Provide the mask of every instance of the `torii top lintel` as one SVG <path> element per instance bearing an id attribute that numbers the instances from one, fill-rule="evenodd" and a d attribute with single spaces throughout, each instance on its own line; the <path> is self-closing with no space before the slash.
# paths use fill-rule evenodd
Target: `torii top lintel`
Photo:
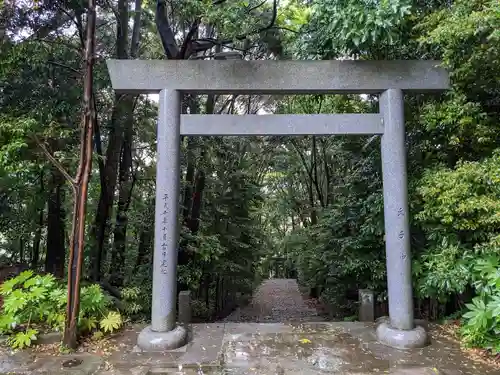
<path id="1" fill-rule="evenodd" d="M 399 60 L 377 61 L 345 60 L 324 60 L 320 61 L 306 60 L 206 60 L 112 60 L 106 61 L 114 90 L 119 93 L 157 93 L 163 89 L 173 89 L 191 93 L 206 94 L 210 93 L 245 94 L 275 94 L 354 93 L 379 93 L 389 89 L 400 89 L 412 92 L 431 92 L 449 89 L 449 76 L 445 69 L 440 66 L 440 61 L 424 60 Z"/>

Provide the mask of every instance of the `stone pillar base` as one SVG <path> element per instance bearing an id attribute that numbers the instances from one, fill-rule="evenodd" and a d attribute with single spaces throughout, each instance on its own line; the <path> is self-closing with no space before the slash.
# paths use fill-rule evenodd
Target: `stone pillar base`
<path id="1" fill-rule="evenodd" d="M 386 321 L 382 321 L 377 327 L 376 332 L 376 336 L 379 342 L 387 346 L 398 349 L 406 349 L 421 348 L 427 346 L 429 343 L 429 338 L 427 332 L 423 326 L 417 325 L 413 330 L 402 330 L 391 327 L 390 323 Z"/>
<path id="2" fill-rule="evenodd" d="M 148 352 L 160 352 L 179 348 L 187 344 L 187 330 L 181 326 L 176 326 L 173 330 L 166 332 L 157 332 L 152 330 L 151 326 L 147 326 L 139 333 L 137 341 L 138 347 L 142 350 Z"/>

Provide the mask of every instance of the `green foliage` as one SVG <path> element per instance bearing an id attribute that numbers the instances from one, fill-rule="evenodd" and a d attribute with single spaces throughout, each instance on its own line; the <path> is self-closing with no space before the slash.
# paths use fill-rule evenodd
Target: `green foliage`
<path id="1" fill-rule="evenodd" d="M 135 316 L 139 314 L 144 311 L 144 304 L 150 301 L 143 301 L 143 295 L 150 292 L 142 289 L 138 287 L 125 287 L 120 292 L 122 297 L 122 301 L 125 306 L 124 311 L 127 316 Z"/>
<path id="2" fill-rule="evenodd" d="M 447 301 L 453 293 L 458 294 L 464 293 L 471 282 L 470 265 L 468 261 L 468 256 L 470 255 L 464 247 L 456 243 L 449 243 L 447 238 L 443 237 L 442 242 L 422 253 L 418 259 L 413 262 L 413 273 L 416 280 L 416 289 L 417 295 L 423 298 L 433 298 L 443 303 Z"/>
<path id="3" fill-rule="evenodd" d="M 447 96 L 445 101 L 432 101 L 425 104 L 421 109 L 419 115 L 419 131 L 426 134 L 418 145 L 420 151 L 424 156 L 426 163 L 441 162 L 452 168 L 459 159 L 470 160 L 477 160 L 491 154 L 492 149 L 497 148 L 498 124 L 491 120 L 480 104 L 469 100 L 466 95 L 452 90 Z"/>
<path id="4" fill-rule="evenodd" d="M 101 288 L 98 284 L 92 284 L 82 288 L 80 298 L 80 311 L 78 325 L 79 330 L 83 333 L 91 332 L 96 328 L 98 323 L 101 329 L 105 332 L 112 332 L 121 327 L 122 323 L 121 315 L 116 311 L 111 311 L 112 303 L 111 298 L 106 294 L 104 294 Z"/>
<path id="5" fill-rule="evenodd" d="M 213 311 L 213 306 L 207 305 L 205 301 L 202 301 L 198 299 L 194 299 L 191 304 L 193 317 L 194 316 L 203 319 L 210 319 L 210 317 Z"/>
<path id="6" fill-rule="evenodd" d="M 274 238 L 272 256 L 278 255 L 297 268 L 299 282 L 304 286 L 320 289 L 324 301 L 336 307 L 338 315 L 354 313 L 355 305 L 346 296 L 359 288 L 372 287 L 384 295 L 385 289 L 385 258 L 383 244 L 383 228 L 380 172 L 375 158 L 379 156 L 376 138 L 320 137 L 304 137 L 288 141 L 278 152 L 272 172 L 267 175 L 267 184 L 275 190 L 268 194 L 268 210 L 265 224 L 270 226 L 269 235 Z M 334 113 L 370 112 L 370 103 L 361 101 L 357 97 L 319 96 L 302 97 L 298 96 L 283 102 L 280 111 L 287 113 Z M 282 220 L 290 216 L 292 220 Z"/>
<path id="7" fill-rule="evenodd" d="M 13 348 L 23 348 L 31 345 L 37 338 L 39 334 L 45 331 L 61 331 L 64 327 L 67 298 L 67 290 L 51 275 L 35 275 L 32 270 L 22 272 L 18 276 L 4 282 L 0 287 L 0 293 L 4 299 L 0 319 L 0 333 L 10 334 L 9 343 Z M 118 312 L 110 310 L 110 298 L 103 293 L 99 285 L 94 284 L 81 288 L 80 313 L 78 323 L 78 329 L 83 334 L 91 332 L 96 329 L 98 325 L 103 332 L 112 332 L 122 326 L 122 319 Z"/>
<path id="8" fill-rule="evenodd" d="M 471 162 L 459 163 L 454 170 L 439 168 L 435 170 L 429 170 L 425 172 L 418 191 L 423 202 L 422 209 L 415 217 L 419 220 L 428 231 L 437 232 L 444 230 L 449 230 L 469 232 L 465 241 L 477 241 L 485 238 L 489 232 L 493 231 L 500 226 L 500 151 L 492 157 L 481 162 Z"/>
<path id="9" fill-rule="evenodd" d="M 421 246 L 419 256 L 414 263 L 417 291 L 422 298 L 433 297 L 444 303 L 457 295 L 460 301 L 463 293 L 473 288 L 477 294 L 467 306 L 462 331 L 466 345 L 486 348 L 497 354 L 499 350 L 497 310 L 495 303 L 499 290 L 496 280 L 498 273 L 497 259 L 500 252 L 498 233 L 500 221 L 500 163 L 498 147 L 498 83 L 500 50 L 498 44 L 500 21 L 499 3 L 495 1 L 467 1 L 459 0 L 451 5 L 428 13 L 421 21 L 417 28 L 422 34 L 419 39 L 422 49 L 442 60 L 450 72 L 453 84 L 453 92 L 443 101 L 433 101 L 426 104 L 420 113 L 420 122 L 426 129 L 419 145 L 428 167 L 415 185 L 416 194 L 413 204 L 416 211 L 415 220 L 425 238 Z"/>
<path id="10" fill-rule="evenodd" d="M 357 55 L 375 44 L 386 44 L 393 47 L 399 38 L 398 29 L 410 13 L 411 7 L 411 1 L 405 0 L 386 0 L 382 1 L 368 0 L 322 0 L 314 2 L 309 23 L 306 27 L 307 35 L 298 49 L 300 54 L 307 57 L 339 57 L 347 55 Z"/>
<path id="11" fill-rule="evenodd" d="M 402 2 L 316 1 L 308 15 L 310 21 L 296 41 L 295 52 L 302 57 L 324 59 L 352 57 L 360 59 L 441 59 L 452 77 L 452 89 L 447 94 L 430 98 L 420 96 L 406 97 L 409 177 L 411 214 L 414 286 L 424 317 L 456 314 L 451 305 L 461 306 L 471 301 L 475 290 L 477 294 L 464 318 L 464 338 L 471 345 L 497 350 L 491 338 L 498 335 L 494 309 L 496 290 L 491 284 L 487 293 L 477 286 L 487 278 L 477 274 L 478 264 L 491 262 L 490 257 L 499 255 L 498 232 L 500 225 L 500 161 L 498 157 L 500 96 L 498 90 L 500 12 L 498 1 L 482 0 L 446 2 L 440 0 L 420 2 Z M 267 198 L 276 207 L 268 224 L 285 230 L 268 232 L 280 240 L 272 241 L 277 251 L 293 258 L 301 283 L 321 290 L 322 298 L 335 307 L 347 307 L 341 314 L 348 316 L 353 309 L 344 295 L 361 287 L 372 287 L 383 301 L 386 293 L 382 206 L 380 187 L 379 152 L 359 142 L 342 140 L 336 137 L 330 140 L 284 142 L 283 157 L 270 173 L 272 185 L 280 192 Z M 284 113 L 321 113 L 323 109 L 311 98 L 296 97 L 294 105 L 280 107 Z M 343 112 L 338 104 L 326 106 L 328 112 Z M 370 111 L 370 106 L 351 109 L 352 113 Z M 305 159 L 296 157 L 297 150 L 301 150 Z M 281 216 L 291 217 L 291 227 Z M 334 166 L 325 169 L 323 163 Z"/>
<path id="12" fill-rule="evenodd" d="M 461 162 L 453 169 L 440 167 L 425 171 L 417 188 L 420 211 L 414 216 L 426 236 L 426 246 L 413 266 L 418 295 L 423 298 L 432 297 L 443 303 L 448 301 L 451 296 L 464 294 L 469 288 L 474 287 L 478 294 L 467 306 L 468 312 L 463 315 L 465 324 L 462 329 L 464 340 L 467 345 L 486 348 L 496 353 L 500 349 L 498 338 L 500 326 L 498 318 L 498 306 L 500 287 L 500 277 L 498 263 L 500 248 L 498 233 L 500 221 L 500 154 L 497 150 L 490 158 L 475 162 Z"/>
<path id="13" fill-rule="evenodd" d="M 484 100 L 486 95 L 495 95 L 492 90 L 498 83 L 498 78 L 500 71 L 500 51 L 498 47 L 500 40 L 500 3 L 495 0 L 459 0 L 453 2 L 452 7 L 446 7 L 430 14 L 422 23 L 420 27 L 428 32 L 421 37 L 421 41 L 424 45 L 431 46 L 441 57 L 445 66 L 449 68 L 455 85 L 466 92 L 468 96 Z"/>
<path id="14" fill-rule="evenodd" d="M 115 331 L 121 327 L 123 323 L 121 315 L 118 312 L 114 311 L 110 311 L 100 322 L 99 324 L 101 329 L 105 332 L 111 332 Z"/>
<path id="15" fill-rule="evenodd" d="M 464 323 L 461 331 L 466 344 L 470 346 L 479 346 L 491 350 L 494 355 L 500 353 L 500 342 L 499 338 L 500 332 L 500 258 L 497 254 L 484 259 L 480 259 L 476 261 L 473 271 L 474 284 L 479 295 L 472 300 L 472 303 L 466 305 L 468 311 L 463 315 Z M 496 253 L 500 252 L 498 247 Z"/>
<path id="16" fill-rule="evenodd" d="M 339 313 L 345 308 L 348 314 L 353 312 L 356 307 L 353 303 L 346 300 L 347 294 L 360 288 L 373 288 L 383 297 L 385 290 L 385 256 L 383 244 L 382 207 L 380 194 L 372 194 L 367 197 L 360 196 L 355 199 L 342 199 L 327 208 L 319 220 L 318 224 L 307 228 L 290 237 L 287 246 L 295 257 L 301 283 L 310 287 L 319 287 L 323 289 L 322 298 L 328 303 L 337 308 Z"/>
<path id="17" fill-rule="evenodd" d="M 9 342 L 13 347 L 22 348 L 31 344 L 36 338 L 40 331 L 40 324 L 48 325 L 52 329 L 58 330 L 63 327 L 64 319 L 64 311 L 66 295 L 64 295 L 60 286 L 52 275 L 34 275 L 33 271 L 24 271 L 20 275 L 5 282 L 0 287 L 0 293 L 4 299 L 4 303 L 2 307 L 2 317 L 0 321 L 0 332 L 8 334 L 14 334 L 10 337 Z M 38 328 L 32 328 L 33 325 Z"/>
<path id="18" fill-rule="evenodd" d="M 36 329 L 25 329 L 27 330 L 23 332 L 19 332 L 15 335 L 9 338 L 8 342 L 12 348 L 17 349 L 23 349 L 23 348 L 31 346 L 32 342 L 36 340 L 38 332 Z"/>

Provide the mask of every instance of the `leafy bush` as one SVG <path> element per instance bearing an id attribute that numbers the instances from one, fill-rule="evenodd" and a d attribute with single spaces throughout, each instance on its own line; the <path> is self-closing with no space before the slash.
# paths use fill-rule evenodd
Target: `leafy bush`
<path id="1" fill-rule="evenodd" d="M 491 246 L 496 246 L 491 253 L 494 254 L 486 259 L 478 259 L 475 263 L 473 270 L 474 285 L 478 295 L 472 301 L 472 303 L 466 305 L 468 311 L 463 315 L 464 323 L 461 330 L 465 343 L 469 346 L 481 347 L 490 350 L 495 354 L 500 353 L 500 256 L 496 254 L 500 253 L 500 236 L 498 236 L 491 241 Z"/>
<path id="2" fill-rule="evenodd" d="M 417 286 L 420 297 L 430 297 L 444 303 L 453 295 L 464 293 L 468 289 L 474 288 L 478 296 L 473 298 L 472 303 L 466 304 L 467 311 L 463 316 L 464 321 L 462 332 L 465 343 L 470 346 L 486 348 L 496 353 L 500 352 L 500 277 L 500 237 L 497 232 L 500 224 L 500 154 L 497 150 L 492 157 L 480 161 L 459 163 L 454 169 L 438 168 L 425 173 L 417 189 L 421 203 L 421 211 L 415 216 L 426 236 L 426 246 L 414 264 Z"/>
<path id="3" fill-rule="evenodd" d="M 122 301 L 124 305 L 124 311 L 128 317 L 139 316 L 145 312 L 145 306 L 150 306 L 151 302 L 150 303 L 151 290 L 144 290 L 147 288 L 141 288 L 134 286 L 136 287 L 128 287 L 121 289 L 120 293 L 122 297 Z M 148 301 L 144 301 L 145 298 Z"/>
<path id="4" fill-rule="evenodd" d="M 428 171 L 424 175 L 421 185 L 418 191 L 423 200 L 423 209 L 416 217 L 428 231 L 465 231 L 469 236 L 465 239 L 475 241 L 487 238 L 487 233 L 496 230 L 500 224 L 500 149 L 492 157 L 480 162 L 471 162 L 459 163 L 455 169 L 440 168 Z"/>
<path id="5" fill-rule="evenodd" d="M 435 298 L 442 302 L 446 302 L 450 295 L 463 293 L 473 282 L 473 269 L 476 259 L 487 259 L 493 249 L 489 241 L 497 232 L 500 225 L 500 153 L 498 152 L 491 157 L 478 162 L 459 163 L 455 169 L 439 168 L 425 172 L 417 189 L 421 208 L 414 218 L 423 230 L 426 238 L 426 245 L 413 267 L 417 282 L 417 290 L 421 297 Z"/>
<path id="6" fill-rule="evenodd" d="M 67 299 L 67 290 L 51 275 L 35 275 L 32 270 L 28 270 L 0 285 L 0 293 L 4 298 L 4 303 L 2 307 L 0 318 L 0 333 L 10 335 L 8 342 L 13 348 L 22 348 L 30 346 L 41 332 L 48 331 L 60 331 L 64 329 Z M 111 301 L 103 292 L 99 286 L 95 284 L 81 288 L 78 328 L 81 334 L 89 333 L 99 328 L 102 332 L 112 332 L 122 326 L 122 318 L 118 311 L 110 311 Z"/>

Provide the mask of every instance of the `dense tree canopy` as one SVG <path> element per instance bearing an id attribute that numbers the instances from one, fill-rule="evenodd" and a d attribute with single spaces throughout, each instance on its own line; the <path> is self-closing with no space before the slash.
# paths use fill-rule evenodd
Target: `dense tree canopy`
<path id="1" fill-rule="evenodd" d="M 405 96 L 414 285 L 417 315 L 436 320 L 452 314 L 463 319 L 463 335 L 465 342 L 500 352 L 500 322 L 500 3 L 496 0 L 403 0 L 227 1 L 179 1 L 115 0 L 97 3 L 96 52 L 92 105 L 95 110 L 93 165 L 85 221 L 84 280 L 98 284 L 115 299 L 121 312 L 135 318 L 149 312 L 154 212 L 156 105 L 154 96 L 113 94 L 105 66 L 105 59 L 214 59 L 222 52 L 237 51 L 246 59 L 438 59 L 449 70 L 453 88 L 443 95 L 409 95 Z M 238 293 L 249 294 L 257 281 L 274 270 L 277 259 L 287 274 L 297 274 L 300 283 L 316 291 L 325 302 L 335 307 L 335 318 L 353 315 L 355 305 L 349 296 L 359 288 L 373 288 L 377 293 L 382 313 L 386 303 L 386 276 L 380 148 L 379 137 L 272 137 L 183 137 L 182 144 L 179 274 L 179 288 L 192 290 L 198 319 L 212 319 L 232 309 Z M 65 279 L 73 202 L 72 190 L 61 170 L 74 172 L 78 163 L 83 91 L 85 30 L 88 12 L 85 1 L 3 1 L 0 11 L 0 260 L 3 264 L 26 263 L 36 272 L 47 271 L 59 279 Z M 185 113 L 333 113 L 368 113 L 377 111 L 377 96 L 186 96 L 181 104 Z M 117 320 L 112 308 L 102 326 L 111 329 Z M 53 279 L 43 279 L 55 301 L 58 292 Z M 0 321 L 0 330 L 8 331 L 12 321 Z M 5 299 L 12 298 L 12 290 L 1 289 Z M 8 319 L 22 319 L 12 308 Z M 48 324 L 60 324 L 57 315 Z M 96 291 L 85 289 L 88 296 Z"/>

